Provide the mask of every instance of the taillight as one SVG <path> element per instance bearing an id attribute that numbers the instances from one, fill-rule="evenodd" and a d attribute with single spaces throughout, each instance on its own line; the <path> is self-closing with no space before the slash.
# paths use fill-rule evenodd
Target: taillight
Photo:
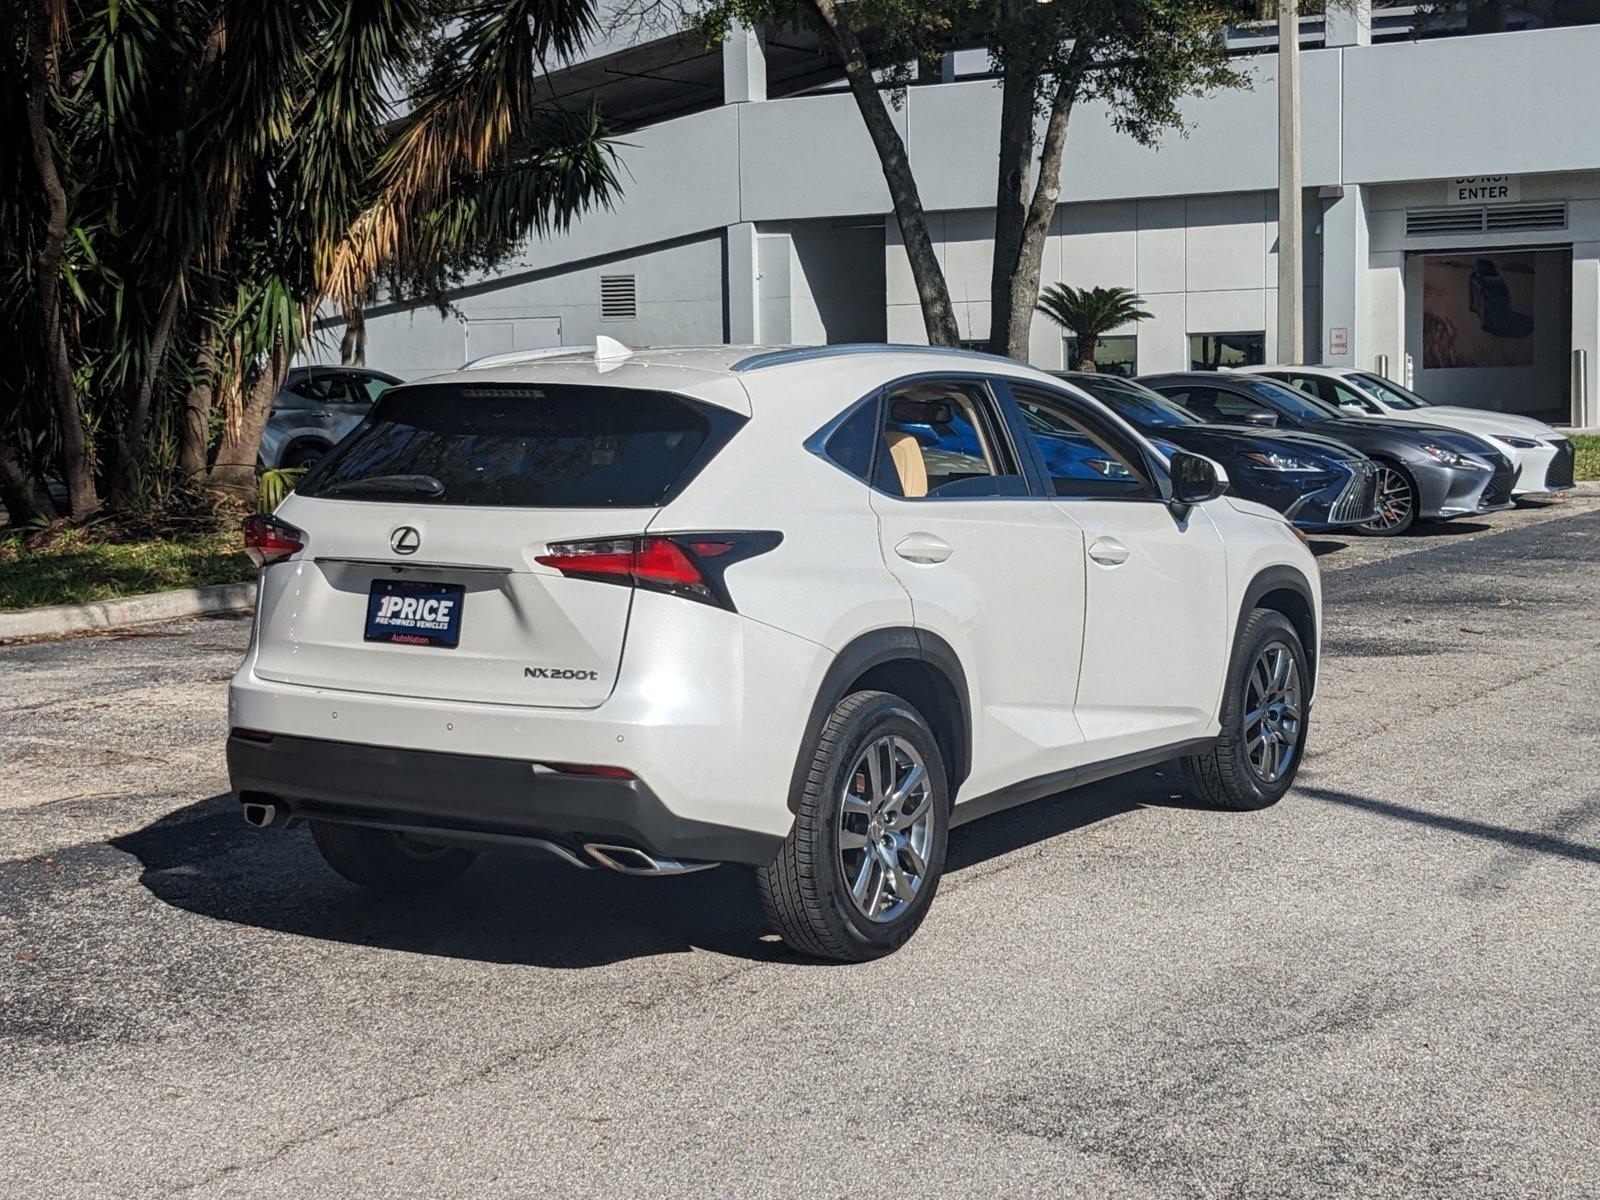
<path id="1" fill-rule="evenodd" d="M 258 567 L 268 565 L 296 553 L 305 547 L 303 531 L 275 517 L 258 515 L 247 518 L 243 523 L 243 529 L 246 553 Z"/>
<path id="2" fill-rule="evenodd" d="M 734 606 L 722 579 L 728 566 L 776 547 L 782 535 L 774 532 L 738 532 L 734 533 L 692 533 L 551 543 L 535 560 L 570 577 L 615 583 L 673 594 L 732 610 Z"/>

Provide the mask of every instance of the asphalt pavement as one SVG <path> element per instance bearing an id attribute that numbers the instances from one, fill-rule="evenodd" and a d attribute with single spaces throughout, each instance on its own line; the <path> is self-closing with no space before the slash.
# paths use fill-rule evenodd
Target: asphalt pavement
<path id="1" fill-rule="evenodd" d="M 811 964 L 762 936 L 749 877 L 731 868 L 674 880 L 634 879 L 488 855 L 453 889 L 401 903 L 362 895 L 322 866 L 305 833 L 249 830 L 224 792 L 225 684 L 248 638 L 245 618 L 211 619 L 0 650 L 0 1197 L 598 1196 L 1600 1197 L 1600 498 L 1591 496 L 1395 541 L 1319 539 L 1327 605 L 1325 655 L 1306 766 L 1292 794 L 1263 814 L 1224 814 L 1189 806 L 1170 767 L 1070 792 L 955 831 L 949 872 L 928 923 L 903 952 L 864 967 Z"/>

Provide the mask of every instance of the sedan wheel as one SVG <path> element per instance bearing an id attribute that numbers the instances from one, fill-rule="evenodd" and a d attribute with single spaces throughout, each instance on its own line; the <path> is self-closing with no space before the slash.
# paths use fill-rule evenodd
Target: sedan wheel
<path id="1" fill-rule="evenodd" d="M 1416 490 L 1410 479 L 1401 470 L 1379 463 L 1376 485 L 1377 518 L 1359 527 L 1364 531 L 1384 535 L 1395 535 L 1409 529 L 1416 519 Z"/>

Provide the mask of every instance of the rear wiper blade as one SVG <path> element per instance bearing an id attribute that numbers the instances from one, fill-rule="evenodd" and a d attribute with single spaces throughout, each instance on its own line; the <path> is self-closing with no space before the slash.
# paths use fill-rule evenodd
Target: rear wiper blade
<path id="1" fill-rule="evenodd" d="M 390 494 L 421 494 L 440 497 L 445 491 L 444 483 L 431 476 L 420 474 L 396 474 L 375 476 L 339 481 L 318 490 L 320 495 L 327 496 L 348 492 L 363 491 Z"/>

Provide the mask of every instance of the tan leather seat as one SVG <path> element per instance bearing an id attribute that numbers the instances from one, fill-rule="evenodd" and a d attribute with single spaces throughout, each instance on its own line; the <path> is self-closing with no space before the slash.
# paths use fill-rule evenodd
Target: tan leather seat
<path id="1" fill-rule="evenodd" d="M 901 431 L 889 430 L 885 435 L 892 462 L 900 479 L 903 496 L 910 498 L 924 497 L 928 494 L 929 482 L 927 468 L 920 445 L 914 435 Z"/>

